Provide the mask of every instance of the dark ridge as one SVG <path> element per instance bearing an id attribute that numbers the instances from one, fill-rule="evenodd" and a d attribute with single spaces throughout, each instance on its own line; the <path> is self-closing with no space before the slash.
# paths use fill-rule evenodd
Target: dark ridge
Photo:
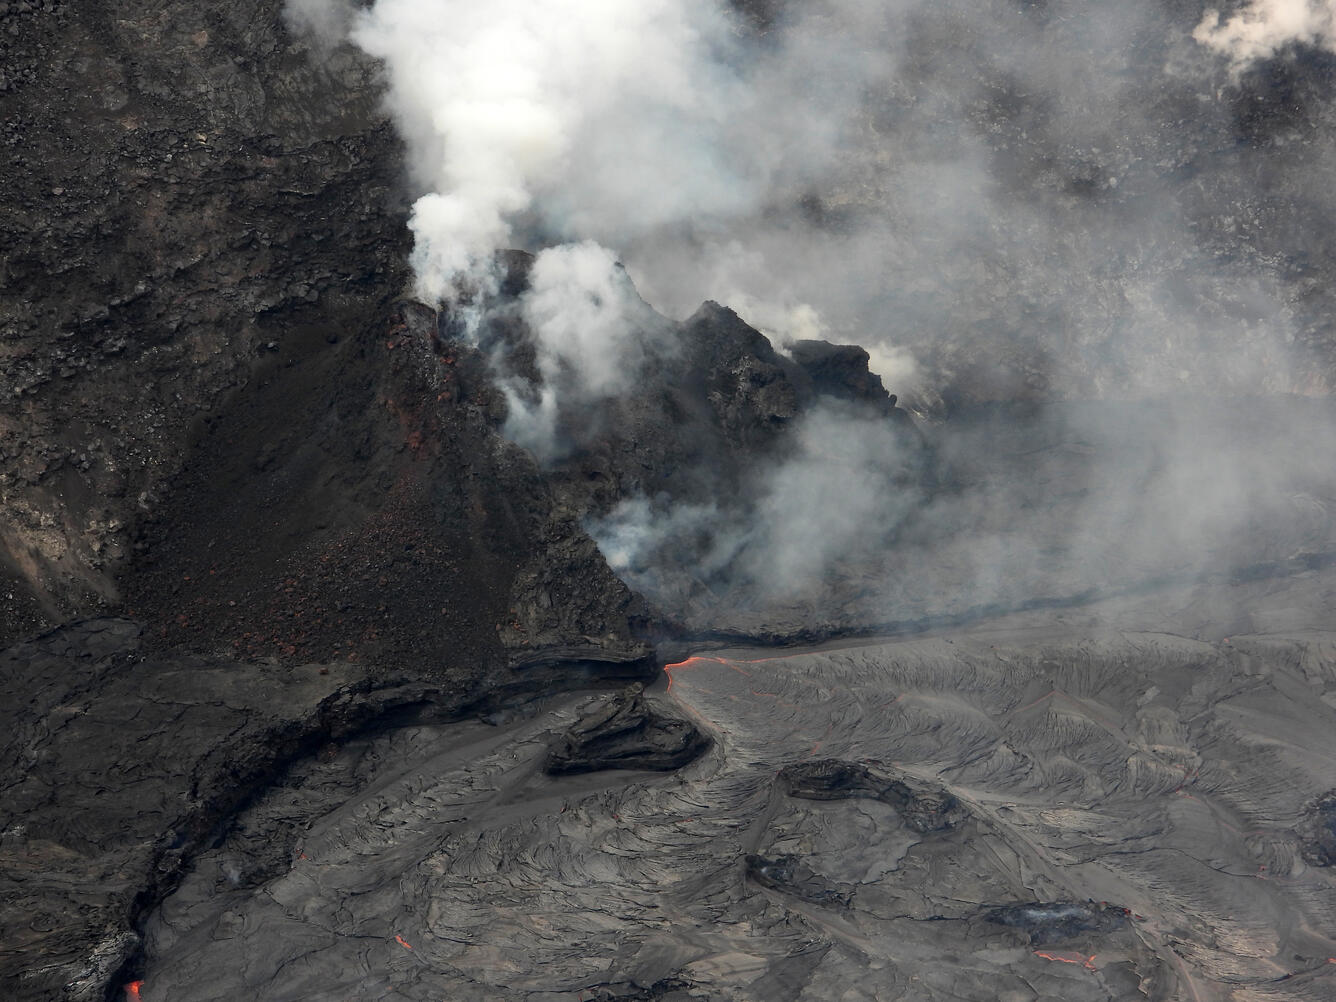
<path id="1" fill-rule="evenodd" d="M 850 884 L 832 882 L 814 871 L 796 855 L 784 855 L 771 858 L 755 854 L 747 854 L 744 858 L 745 870 L 748 878 L 763 886 L 811 903 L 831 907 L 848 908 L 855 892 Z"/>
<path id="2" fill-rule="evenodd" d="M 589 711 L 551 746 L 543 770 L 552 776 L 612 769 L 638 769 L 669 771 L 682 767 L 703 754 L 711 746 L 711 739 L 689 721 L 668 710 L 664 705 L 646 698 L 641 685 L 634 685 L 619 693 L 604 697 L 600 705 Z"/>
<path id="3" fill-rule="evenodd" d="M 831 759 L 791 764 L 779 772 L 778 783 L 790 797 L 814 800 L 875 799 L 894 808 L 909 827 L 920 833 L 948 830 L 958 826 L 969 814 L 954 796 L 940 788 L 907 776 L 897 776 L 865 764 Z"/>

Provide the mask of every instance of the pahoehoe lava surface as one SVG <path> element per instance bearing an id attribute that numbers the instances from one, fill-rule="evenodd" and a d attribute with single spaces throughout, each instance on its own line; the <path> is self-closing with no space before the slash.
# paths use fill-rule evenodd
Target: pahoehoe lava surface
<path id="1" fill-rule="evenodd" d="M 401 729 L 309 760 L 256 802 L 149 923 L 145 999 L 224 999 L 237 990 L 258 999 L 317 997 L 565 999 L 584 991 L 638 999 L 671 976 L 681 999 L 1329 999 L 1336 978 L 1331 930 L 1336 919 L 1327 871 L 1306 862 L 1311 846 L 1301 827 L 1311 788 L 1327 783 L 1336 749 L 1336 638 L 1321 632 L 1207 643 L 1147 632 L 1092 631 L 1079 641 L 1016 623 L 991 632 L 809 651 L 726 650 L 670 667 L 669 699 L 715 738 L 709 753 L 670 776 L 622 771 L 546 778 L 542 768 L 551 734 L 579 720 L 584 696 L 548 702 L 520 721 Z M 950 823 L 924 822 L 924 800 L 950 812 Z"/>

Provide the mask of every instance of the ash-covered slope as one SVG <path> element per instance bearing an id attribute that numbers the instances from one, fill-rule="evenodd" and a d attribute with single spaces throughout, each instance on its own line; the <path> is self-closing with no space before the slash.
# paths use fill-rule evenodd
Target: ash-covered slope
<path id="1" fill-rule="evenodd" d="M 73 624 L 10 648 L 0 672 L 7 732 L 3 770 L 3 979 L 16 999 L 120 995 L 116 974 L 137 952 L 134 927 L 240 805 L 292 759 L 347 728 L 377 727 L 405 701 L 440 719 L 482 711 L 547 690 L 641 680 L 656 669 L 649 649 L 632 633 L 639 606 L 573 519 L 559 510 L 531 458 L 496 435 L 496 396 L 474 351 L 438 340 L 433 311 L 397 305 L 407 274 L 400 144 L 379 112 L 375 67 L 346 48 L 317 60 L 286 28 L 279 2 L 217 7 L 19 4 L 3 8 L 5 161 L 0 421 L 0 635 L 8 643 L 50 623 L 112 608 L 137 619 Z"/>
<path id="2" fill-rule="evenodd" d="M 249 384 L 204 421 L 185 466 L 161 507 L 141 527 L 146 554 L 132 564 L 123 584 L 128 612 L 153 624 L 156 643 L 241 656 L 307 660 L 354 659 L 451 679 L 460 692 L 501 683 L 495 672 L 519 668 L 536 679 L 548 664 L 583 657 L 632 660 L 646 653 L 630 635 L 639 605 L 608 569 L 591 540 L 560 507 L 529 456 L 497 435 L 498 395 L 476 350 L 440 338 L 435 311 L 407 303 L 348 337 L 328 327 L 308 328 L 253 373 Z"/>
<path id="3" fill-rule="evenodd" d="M 0 486 L 0 567 L 6 599 L 0 610 L 0 634 L 10 639 L 37 626 L 117 601 L 116 576 L 132 554 L 139 517 L 156 508 L 167 479 L 180 468 L 194 423 L 241 383 L 261 357 L 287 351 L 303 329 L 330 323 L 346 336 L 382 309 L 403 281 L 404 234 L 399 141 L 377 108 L 376 67 L 348 50 L 317 61 L 286 30 L 278 0 L 249 0 L 221 5 L 74 3 L 7 4 L 1 19 L 5 159 L 0 171 L 0 225 L 5 245 L 0 293 L 0 438 L 4 468 Z"/>

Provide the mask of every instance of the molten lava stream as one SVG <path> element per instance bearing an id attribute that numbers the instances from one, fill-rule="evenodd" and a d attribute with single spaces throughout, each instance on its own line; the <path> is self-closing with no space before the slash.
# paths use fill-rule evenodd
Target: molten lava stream
<path id="1" fill-rule="evenodd" d="M 1081 966 L 1092 973 L 1098 970 L 1095 961 L 1097 956 L 1093 955 L 1088 957 L 1074 952 L 1064 951 L 1049 951 L 1037 950 L 1034 955 L 1047 960 Z"/>
<path id="2" fill-rule="evenodd" d="M 745 675 L 751 675 L 727 659 L 707 656 L 692 656 L 680 662 L 664 665 L 664 671 L 668 678 L 668 690 L 671 691 L 673 684 L 673 672 L 689 670 L 711 664 L 722 665 Z"/>

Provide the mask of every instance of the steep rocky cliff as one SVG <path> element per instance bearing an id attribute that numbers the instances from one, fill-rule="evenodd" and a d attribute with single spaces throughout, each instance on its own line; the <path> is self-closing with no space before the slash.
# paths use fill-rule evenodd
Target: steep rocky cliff
<path id="1" fill-rule="evenodd" d="M 5 578 L 4 634 L 9 637 L 70 614 L 117 602 L 117 578 L 133 555 L 136 524 L 158 506 L 167 483 L 181 467 L 201 419 L 249 379 L 255 366 L 296 351 L 303 333 L 319 327 L 349 340 L 364 333 L 402 283 L 405 244 L 398 141 L 377 111 L 376 68 L 348 52 L 311 60 L 285 29 L 279 2 L 221 5 L 7 4 L 2 33 L 7 47 L 2 223 L 6 238 L 0 307 L 3 452 L 0 558 Z"/>

